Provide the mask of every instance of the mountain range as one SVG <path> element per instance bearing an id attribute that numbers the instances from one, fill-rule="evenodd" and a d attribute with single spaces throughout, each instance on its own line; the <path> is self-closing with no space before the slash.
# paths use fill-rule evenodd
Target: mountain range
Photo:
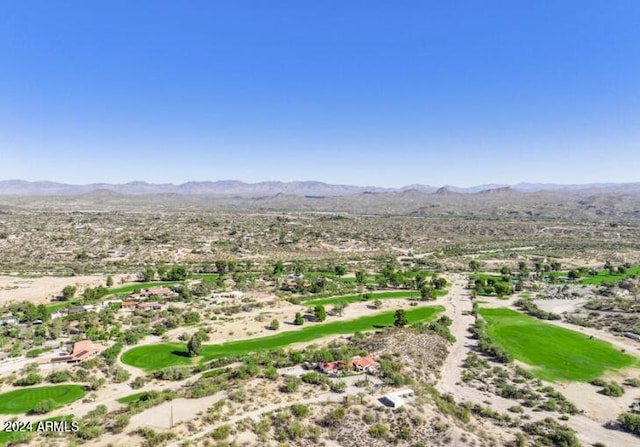
<path id="1" fill-rule="evenodd" d="M 136 181 L 122 184 L 100 183 L 81 185 L 66 184 L 48 181 L 2 180 L 0 184 L 0 195 L 27 196 L 68 196 L 107 192 L 125 195 L 173 194 L 184 195 L 214 195 L 256 197 L 272 197 L 281 194 L 308 197 L 335 197 L 359 194 L 375 194 L 414 191 L 425 194 L 473 194 L 493 191 L 544 192 L 542 191 L 589 194 L 640 194 L 640 183 L 608 183 L 570 184 L 520 183 L 515 185 L 489 184 L 470 187 L 459 187 L 448 185 L 439 187 L 428 185 L 414 184 L 399 188 L 392 188 L 330 184 L 314 181 L 303 181 L 285 182 L 271 181 L 255 183 L 247 183 L 236 180 L 206 181 L 193 181 L 177 185 L 168 183 L 153 184 L 142 181 Z"/>

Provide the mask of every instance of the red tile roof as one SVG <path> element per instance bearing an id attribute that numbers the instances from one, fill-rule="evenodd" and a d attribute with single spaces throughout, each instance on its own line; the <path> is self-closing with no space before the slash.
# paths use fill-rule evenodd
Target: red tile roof
<path id="1" fill-rule="evenodd" d="M 352 359 L 350 364 L 354 367 L 361 369 L 378 366 L 380 364 L 371 358 L 371 357 L 367 356 L 365 357 L 361 357 Z"/>

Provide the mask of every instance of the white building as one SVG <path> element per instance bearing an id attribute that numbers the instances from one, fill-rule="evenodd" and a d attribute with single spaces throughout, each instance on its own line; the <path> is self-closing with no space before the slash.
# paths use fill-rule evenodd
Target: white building
<path id="1" fill-rule="evenodd" d="M 414 391 L 410 389 L 405 389 L 386 394 L 381 398 L 381 402 L 393 408 L 398 408 L 404 406 L 406 402 L 405 399 L 414 396 Z"/>

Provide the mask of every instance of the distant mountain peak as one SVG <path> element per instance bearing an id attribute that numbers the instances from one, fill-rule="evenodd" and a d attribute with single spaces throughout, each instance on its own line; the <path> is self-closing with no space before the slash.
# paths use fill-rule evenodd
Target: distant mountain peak
<path id="1" fill-rule="evenodd" d="M 317 181 L 295 181 L 289 182 L 271 181 L 248 183 L 238 180 L 200 181 L 190 181 L 177 185 L 169 183 L 155 184 L 139 180 L 121 184 L 97 183 L 86 185 L 77 185 L 65 184 L 48 181 L 0 180 L 0 195 L 33 196 L 69 196 L 89 193 L 102 190 L 124 195 L 172 194 L 179 195 L 218 195 L 230 197 L 271 197 L 281 194 L 304 197 L 334 197 L 364 194 L 403 193 L 412 195 L 433 193 L 437 195 L 482 193 L 483 194 L 501 194 L 528 193 L 545 191 L 549 192 L 609 194 L 640 194 L 640 183 L 597 183 L 585 185 L 566 185 L 531 183 L 522 183 L 512 186 L 496 184 L 489 184 L 463 188 L 447 185 L 438 188 L 428 185 L 413 184 L 400 188 L 333 184 Z"/>

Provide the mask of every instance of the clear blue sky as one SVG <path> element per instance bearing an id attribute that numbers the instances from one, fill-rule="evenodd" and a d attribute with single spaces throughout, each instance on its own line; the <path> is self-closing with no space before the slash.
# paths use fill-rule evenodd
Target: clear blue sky
<path id="1" fill-rule="evenodd" d="M 192 180 L 309 180 L 362 185 L 399 186 L 414 183 L 467 186 L 481 183 L 640 181 L 640 0 L 455 1 L 299 0 L 167 1 L 5 0 L 0 3 L 0 179 L 51 180 L 72 183 L 145 181 L 179 183 Z"/>

